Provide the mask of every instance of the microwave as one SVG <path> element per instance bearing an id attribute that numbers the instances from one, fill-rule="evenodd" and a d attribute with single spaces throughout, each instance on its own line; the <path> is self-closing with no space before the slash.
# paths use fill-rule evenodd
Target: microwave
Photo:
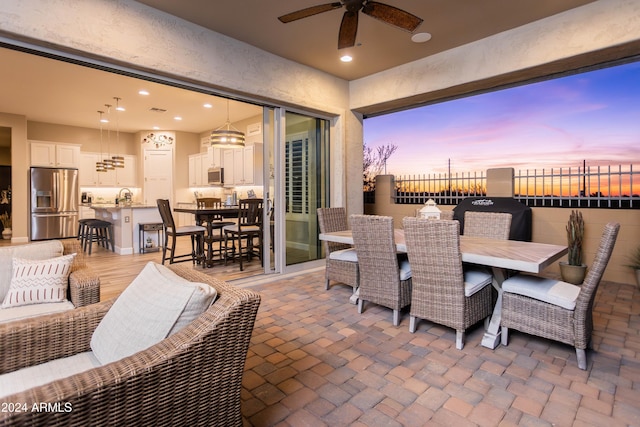
<path id="1" fill-rule="evenodd" d="M 213 185 L 222 186 L 224 183 L 224 172 L 223 168 L 217 167 L 215 168 L 209 168 L 207 172 L 208 179 L 208 183 L 209 185 Z"/>

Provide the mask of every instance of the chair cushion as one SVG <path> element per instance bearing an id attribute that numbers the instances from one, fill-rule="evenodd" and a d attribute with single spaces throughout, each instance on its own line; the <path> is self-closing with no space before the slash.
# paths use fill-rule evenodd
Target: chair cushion
<path id="1" fill-rule="evenodd" d="M 75 254 L 42 260 L 36 260 L 17 258 L 12 259 L 12 276 L 10 286 L 2 304 L 2 308 L 15 307 L 25 305 L 66 301 L 68 279 Z"/>
<path id="2" fill-rule="evenodd" d="M 64 249 L 62 242 L 58 240 L 49 240 L 51 241 L 35 242 L 23 245 L 16 245 L 0 247 L 0 300 L 3 300 L 10 286 L 12 274 L 12 260 L 14 257 L 26 259 L 47 259 L 62 256 Z"/>
<path id="3" fill-rule="evenodd" d="M 95 357 L 92 352 L 85 352 L 71 356 L 28 367 L 0 375 L 0 398 L 12 395 L 19 392 L 43 385 L 56 380 L 65 378 L 101 366 L 99 361 Z"/>
<path id="4" fill-rule="evenodd" d="M 410 265 L 408 259 L 399 259 L 399 266 L 400 280 L 403 281 L 407 280 L 411 278 L 412 278 L 411 266 Z"/>
<path id="5" fill-rule="evenodd" d="M 260 227 L 255 225 L 248 225 L 246 226 L 242 226 L 242 232 L 258 232 L 260 231 Z M 231 225 L 227 225 L 223 227 L 223 230 L 226 231 L 234 232 L 238 232 L 238 226 L 237 224 L 233 224 Z"/>
<path id="6" fill-rule="evenodd" d="M 334 251 L 329 254 L 329 259 L 336 260 L 351 262 L 358 262 L 356 250 L 352 248 Z"/>
<path id="7" fill-rule="evenodd" d="M 3 323 L 12 321 L 21 320 L 37 316 L 67 311 L 75 308 L 74 304 L 69 301 L 64 301 L 62 302 L 48 303 L 34 304 L 0 309 L 0 324 Z"/>
<path id="8" fill-rule="evenodd" d="M 192 225 L 188 225 L 186 226 L 182 226 L 176 227 L 176 233 L 188 233 L 201 232 L 205 232 L 206 228 L 202 226 Z"/>
<path id="9" fill-rule="evenodd" d="M 503 291 L 526 296 L 571 310 L 575 309 L 577 297 L 580 291 L 580 287 L 572 284 L 557 280 L 523 274 L 519 274 L 504 281 L 502 287 Z"/>
<path id="10" fill-rule="evenodd" d="M 464 281 L 465 297 L 470 297 L 483 288 L 488 285 L 491 284 L 493 276 L 491 274 L 481 270 L 469 269 L 464 272 Z"/>
<path id="11" fill-rule="evenodd" d="M 124 358 L 158 343 L 179 328 L 189 323 L 208 308 L 216 294 L 206 289 L 211 287 L 205 284 L 195 284 L 182 280 L 178 281 L 165 271 L 166 268 L 150 261 L 141 272 L 123 292 L 118 298 L 94 331 L 91 341 L 91 347 L 99 362 L 106 364 Z M 194 297 L 194 293 L 209 291 L 208 298 Z M 186 319 L 179 319 L 184 314 Z"/>

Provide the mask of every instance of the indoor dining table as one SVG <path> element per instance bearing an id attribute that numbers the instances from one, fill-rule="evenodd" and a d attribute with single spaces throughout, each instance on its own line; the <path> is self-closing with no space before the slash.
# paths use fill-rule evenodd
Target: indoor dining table
<path id="1" fill-rule="evenodd" d="M 498 294 L 491 319 L 482 341 L 482 345 L 494 349 L 500 341 L 500 329 L 502 298 L 502 283 L 506 278 L 509 270 L 531 273 L 540 273 L 547 267 L 567 253 L 567 246 L 512 240 L 500 240 L 460 235 L 460 242 L 461 257 L 463 262 L 487 266 L 491 268 L 493 273 L 493 279 L 492 283 Z M 351 230 L 329 233 L 321 233 L 318 239 L 340 243 L 353 244 L 353 238 Z M 398 252 L 407 252 L 403 229 L 395 229 L 394 232 L 396 245 Z"/>
<path id="2" fill-rule="evenodd" d="M 203 266 L 210 267 L 213 265 L 213 242 L 215 241 L 215 237 L 213 231 L 216 228 L 215 223 L 219 221 L 219 218 L 237 218 L 239 210 L 239 206 L 224 206 L 211 208 L 186 207 L 177 207 L 173 209 L 175 212 L 192 213 L 195 217 L 196 224 L 206 227 L 207 231 L 205 237 L 206 249 L 206 259 Z"/>

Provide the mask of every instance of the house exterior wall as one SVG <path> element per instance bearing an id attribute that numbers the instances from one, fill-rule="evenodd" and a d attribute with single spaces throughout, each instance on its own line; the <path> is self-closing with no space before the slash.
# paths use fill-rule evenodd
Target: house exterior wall
<path id="1" fill-rule="evenodd" d="M 415 105 L 431 98 L 441 91 L 531 68 L 547 63 L 640 40 L 640 3 L 635 0 L 602 0 L 436 55 L 364 78 L 349 82 L 285 59 L 130 0 L 4 0 L 0 9 L 0 40 L 12 44 L 24 43 L 72 56 L 143 71 L 147 70 L 165 76 L 201 84 L 275 105 L 293 106 L 334 118 L 331 133 L 331 205 L 346 206 L 349 213 L 362 213 L 362 115 Z M 26 147 L 12 152 L 14 182 L 22 178 L 28 166 Z M 23 216 L 14 211 L 17 222 L 14 226 L 14 235 L 26 236 L 27 225 L 19 222 Z M 14 202 L 27 208 L 26 193 L 16 188 Z M 26 132 L 18 131 L 14 134 L 15 145 L 26 146 Z"/>
<path id="2" fill-rule="evenodd" d="M 600 0 L 577 8 L 434 55 L 350 82 L 350 109 L 368 114 L 418 104 L 429 99 L 429 94 L 445 92 L 449 89 L 459 87 L 459 91 L 450 91 L 449 96 L 458 96 L 465 92 L 464 86 L 472 82 L 494 79 L 498 85 L 501 81 L 494 77 L 523 73 L 527 70 L 537 70 L 526 74 L 529 78 L 540 77 L 556 69 L 540 67 L 541 64 L 551 64 L 579 57 L 566 65 L 576 68 L 588 65 L 595 61 L 628 56 L 640 53 L 640 3 L 636 0 Z M 610 48 L 627 45 L 616 51 Z M 606 51 L 612 52 L 605 56 Z"/>

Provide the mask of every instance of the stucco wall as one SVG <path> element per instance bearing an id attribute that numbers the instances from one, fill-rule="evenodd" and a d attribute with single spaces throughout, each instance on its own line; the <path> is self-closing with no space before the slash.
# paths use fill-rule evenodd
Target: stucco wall
<path id="1" fill-rule="evenodd" d="M 603 0 L 433 56 L 361 79 L 349 82 L 279 57 L 130 0 L 4 0 L 0 9 L 0 41 L 50 47 L 54 51 L 137 70 L 153 70 L 161 75 L 184 79 L 232 93 L 241 94 L 276 105 L 300 107 L 332 117 L 331 145 L 332 167 L 331 205 L 346 206 L 350 213 L 362 212 L 361 178 L 362 158 L 362 112 L 376 110 L 381 111 L 389 104 L 405 106 L 425 95 L 454 86 L 500 75 L 640 39 L 640 3 L 636 0 Z M 26 169 L 26 157 L 13 165 L 23 167 L 15 172 L 21 175 Z M 15 132 L 13 141 L 26 142 L 22 132 Z M 21 196 L 16 187 L 16 205 Z M 23 228 L 15 227 L 14 234 Z"/>
<path id="2" fill-rule="evenodd" d="M 350 82 L 350 107 L 359 111 L 380 111 L 392 105 L 396 108 L 403 104 L 402 99 L 415 104 L 420 94 L 426 94 L 476 81 L 488 79 L 495 76 L 506 75 L 545 64 L 594 52 L 640 40 L 640 2 L 636 0 L 600 0 L 466 45 Z"/>

